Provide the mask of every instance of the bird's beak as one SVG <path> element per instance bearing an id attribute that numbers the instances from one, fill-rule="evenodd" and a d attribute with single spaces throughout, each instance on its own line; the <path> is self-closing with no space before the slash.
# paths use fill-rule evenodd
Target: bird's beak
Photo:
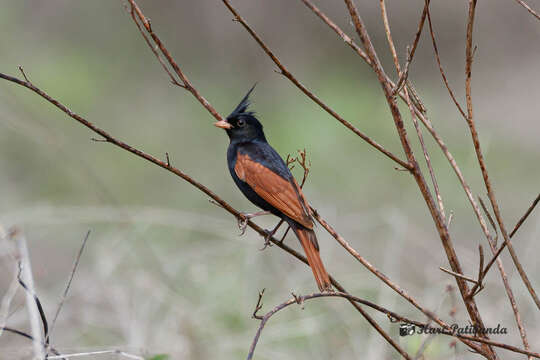
<path id="1" fill-rule="evenodd" d="M 223 120 L 221 120 L 214 123 L 215 126 L 224 129 L 231 129 L 232 127 L 233 126 L 229 123 Z"/>

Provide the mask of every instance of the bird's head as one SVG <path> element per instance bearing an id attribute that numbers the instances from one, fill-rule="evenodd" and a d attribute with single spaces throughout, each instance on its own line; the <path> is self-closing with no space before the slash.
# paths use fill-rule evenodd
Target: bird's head
<path id="1" fill-rule="evenodd" d="M 231 141 L 239 141 L 262 140 L 266 141 L 264 134 L 262 124 L 257 119 L 254 112 L 247 110 L 250 104 L 249 96 L 255 87 L 255 84 L 247 93 L 239 104 L 226 119 L 214 123 L 215 126 L 225 129 Z"/>

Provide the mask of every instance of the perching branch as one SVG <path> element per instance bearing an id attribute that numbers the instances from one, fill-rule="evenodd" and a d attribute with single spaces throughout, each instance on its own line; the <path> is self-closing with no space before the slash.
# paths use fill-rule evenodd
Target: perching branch
<path id="1" fill-rule="evenodd" d="M 57 107 L 69 116 L 101 136 L 108 142 L 169 171 L 180 177 L 194 186 L 212 198 L 219 205 L 237 218 L 243 218 L 242 214 L 227 203 L 209 189 L 186 174 L 178 169 L 169 165 L 162 161 L 117 139 L 102 129 L 68 109 L 68 108 L 31 83 L 11 76 L 0 73 L 0 78 L 7 80 L 29 89 L 36 93 Z M 381 334 L 388 341 L 395 347 L 399 348 L 399 345 L 375 323 L 367 313 L 357 305 L 356 308 Z M 296 251 L 272 237 L 271 241 L 279 247 L 296 257 L 307 265 L 307 259 Z M 267 236 L 265 230 L 248 220 L 248 225 L 262 236 Z M 339 283 L 332 278 L 332 283 L 341 291 L 346 292 Z M 402 355 L 407 356 L 405 352 L 401 350 Z"/>
<path id="2" fill-rule="evenodd" d="M 538 358 L 538 353 L 530 352 L 525 332 L 499 256 L 504 248 L 508 247 L 513 260 L 532 297 L 540 308 L 538 299 L 517 257 L 509 240 L 525 220 L 540 199 L 540 195 L 519 222 L 511 234 L 507 235 L 485 166 L 473 117 L 471 90 L 471 71 L 474 53 L 472 38 L 476 0 L 469 0 L 469 14 L 467 24 L 466 70 L 466 93 L 467 113 L 462 109 L 449 86 L 440 61 L 429 10 L 429 0 L 426 0 L 412 48 L 407 47 L 407 60 L 402 70 L 390 30 L 385 2 L 380 0 L 382 18 L 398 79 L 395 84 L 385 73 L 359 12 L 352 0 L 344 0 L 363 47 L 359 46 L 309 0 L 301 1 L 338 34 L 374 71 L 378 78 L 392 115 L 407 161 L 401 160 L 342 118 L 306 88 L 289 72 L 255 32 L 230 4 L 229 0 L 222 0 L 229 10 L 279 68 L 280 72 L 323 109 L 365 141 L 393 160 L 413 175 L 433 219 L 452 269 L 440 269 L 454 276 L 473 325 L 484 327 L 474 297 L 483 287 L 482 281 L 496 260 L 517 321 L 525 350 L 492 341 L 484 335 L 480 338 L 446 334 L 458 338 L 472 350 L 492 359 L 498 358 L 489 346 L 499 347 Z M 451 96 L 459 110 L 468 123 L 490 201 L 499 227 L 505 242 L 497 249 L 497 236 L 493 238 L 465 180 L 453 157 L 427 117 L 425 107 L 408 81 L 408 70 L 413 58 L 427 16 L 436 57 L 443 80 Z M 485 268 L 483 250 L 479 247 L 480 257 L 477 280 L 464 276 L 448 230 L 450 219 L 446 220 L 443 201 L 417 119 L 421 121 L 435 140 L 452 166 L 472 206 L 473 210 L 490 245 L 493 256 Z M 164 162 L 117 139 L 75 113 L 32 84 L 22 68 L 20 68 L 24 80 L 0 73 L 0 78 L 10 81 L 33 91 L 100 136 L 96 141 L 111 143 L 177 175 L 209 196 L 212 202 L 226 210 L 238 219 L 244 219 L 243 215 L 203 185 L 171 165 L 168 152 Z M 187 90 L 218 120 L 224 119 L 194 87 L 172 57 L 134 0 L 129 0 L 128 11 L 144 39 L 174 84 Z M 346 250 L 369 270 L 433 321 L 448 331 L 449 325 L 425 308 L 366 260 L 343 239 L 314 209 L 314 217 Z M 372 303 L 368 303 L 347 293 L 333 277 L 332 282 L 340 292 L 332 294 L 314 294 L 302 297 L 294 296 L 282 308 L 317 297 L 335 296 L 347 299 L 386 340 L 405 358 L 409 359 L 409 355 L 367 314 L 360 304 L 371 307 L 390 316 L 391 312 Z M 414 156 L 412 144 L 406 133 L 402 116 L 396 102 L 396 94 L 407 104 L 431 178 L 435 199 Z M 250 352 L 251 356 L 265 323 L 274 313 L 260 317 L 257 313 L 262 307 L 263 290 L 260 294 L 253 316 L 262 321 Z M 270 241 L 305 263 L 307 259 L 271 236 Z M 247 224 L 262 236 L 268 235 L 265 230 L 248 220 Z M 304 171 L 303 184 L 309 171 L 305 166 L 306 157 L 301 155 Z M 487 209 L 483 205 L 487 218 L 495 226 Z M 475 285 L 469 290 L 467 282 L 471 282 Z M 409 320 L 394 314 L 395 319 Z M 45 329 L 46 343 L 49 333 Z M 516 0 L 523 6 L 522 1 Z"/>

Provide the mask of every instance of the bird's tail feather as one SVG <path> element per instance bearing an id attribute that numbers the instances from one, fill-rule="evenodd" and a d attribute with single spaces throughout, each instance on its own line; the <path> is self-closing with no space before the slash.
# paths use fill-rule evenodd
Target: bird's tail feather
<path id="1" fill-rule="evenodd" d="M 320 291 L 327 291 L 333 289 L 328 275 L 320 257 L 317 240 L 313 230 L 298 227 L 293 225 L 292 227 L 302 246 L 307 257 L 308 263 L 311 268 Z"/>

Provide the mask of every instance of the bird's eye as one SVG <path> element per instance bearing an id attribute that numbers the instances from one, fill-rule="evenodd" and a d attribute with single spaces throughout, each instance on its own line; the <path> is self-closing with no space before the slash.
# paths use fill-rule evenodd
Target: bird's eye
<path id="1" fill-rule="evenodd" d="M 237 126 L 239 127 L 243 127 L 245 125 L 245 121 L 243 119 L 239 119 L 237 122 Z"/>

